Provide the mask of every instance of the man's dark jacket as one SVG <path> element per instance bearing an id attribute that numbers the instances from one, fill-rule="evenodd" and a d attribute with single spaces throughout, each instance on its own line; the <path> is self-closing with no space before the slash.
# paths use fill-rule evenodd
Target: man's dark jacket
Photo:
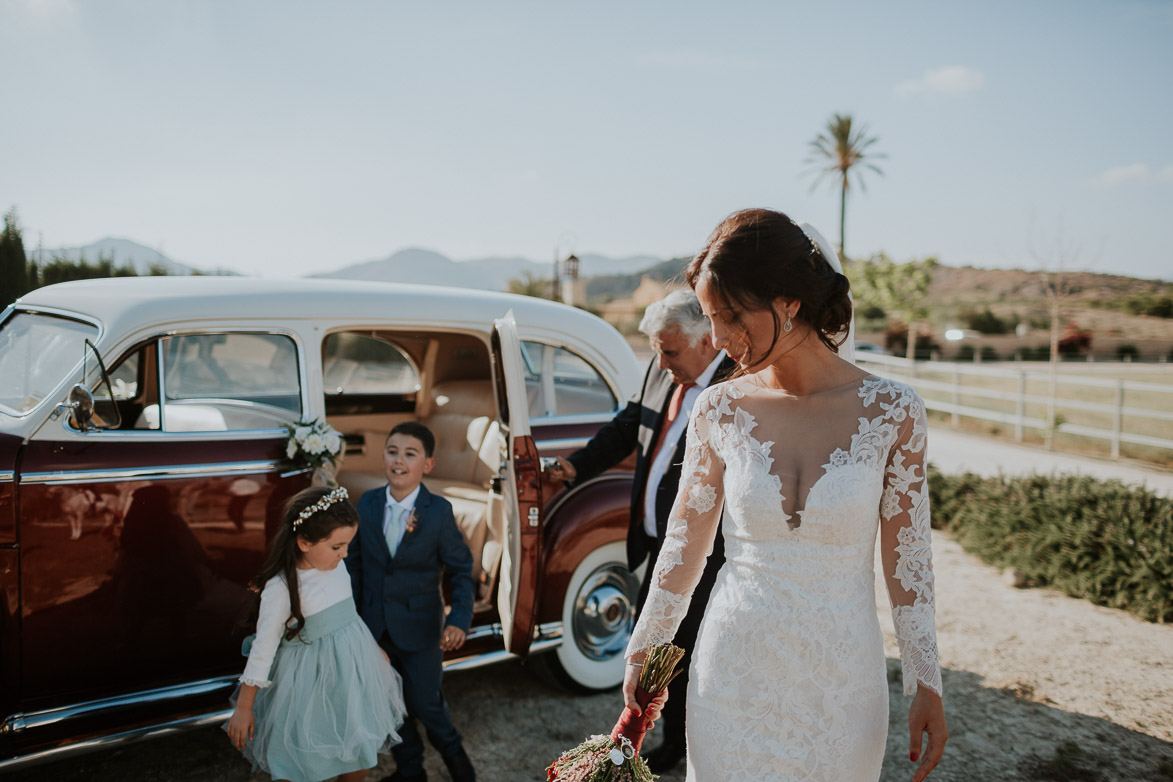
<path id="1" fill-rule="evenodd" d="M 640 396 L 632 401 L 595 435 L 586 446 L 567 458 L 576 471 L 575 483 L 582 483 L 617 465 L 635 451 L 637 455 L 633 485 L 627 545 L 628 567 L 634 571 L 650 553 L 652 558 L 648 566 L 648 576 L 654 567 L 657 550 L 651 550 L 643 525 L 643 509 L 648 475 L 654 455 L 650 451 L 655 445 L 664 422 L 674 387 L 670 374 L 658 366 L 654 357 L 648 368 Z M 666 531 L 668 519 L 677 493 L 684 457 L 686 437 L 681 435 L 673 459 L 659 484 L 655 504 L 657 540 L 662 541 Z M 726 357 L 718 367 L 709 385 L 715 384 L 732 375 L 737 363 Z M 714 574 L 724 558 L 722 537 L 718 532 L 708 567 Z"/>

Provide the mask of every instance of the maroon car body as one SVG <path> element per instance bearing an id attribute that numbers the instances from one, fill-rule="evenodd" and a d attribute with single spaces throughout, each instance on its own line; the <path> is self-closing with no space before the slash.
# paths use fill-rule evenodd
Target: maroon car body
<path id="1" fill-rule="evenodd" d="M 437 434 L 437 468 L 426 483 L 451 501 L 474 556 L 477 595 L 475 619 L 464 648 L 447 656 L 445 666 L 459 670 L 540 651 L 544 668 L 570 687 L 591 690 L 619 683 L 638 581 L 622 562 L 631 477 L 623 468 L 570 490 L 540 481 L 540 458 L 567 454 L 584 443 L 637 389 L 641 373 L 631 349 L 611 327 L 585 312 L 540 300 L 456 289 L 331 281 L 154 278 L 67 283 L 34 291 L 0 314 L 0 769 L 220 718 L 243 663 L 240 650 L 254 577 L 288 498 L 312 482 L 308 467 L 288 461 L 286 424 L 323 419 L 342 434 L 346 451 L 336 477 L 353 495 L 382 483 L 382 437 L 398 420 L 421 420 Z"/>

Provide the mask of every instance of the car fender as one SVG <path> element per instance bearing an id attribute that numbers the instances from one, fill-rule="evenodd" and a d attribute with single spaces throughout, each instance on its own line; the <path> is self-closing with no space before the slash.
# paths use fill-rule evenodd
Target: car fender
<path id="1" fill-rule="evenodd" d="M 579 563 L 591 552 L 612 541 L 625 541 L 629 523 L 632 481 L 631 473 L 606 473 L 556 496 L 547 514 L 542 576 L 543 582 L 539 606 L 539 622 L 558 621 L 561 617 L 563 599 L 571 577 Z"/>

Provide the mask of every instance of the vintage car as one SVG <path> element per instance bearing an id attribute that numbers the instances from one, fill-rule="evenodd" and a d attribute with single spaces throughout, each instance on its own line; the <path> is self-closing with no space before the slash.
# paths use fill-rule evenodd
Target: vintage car
<path id="1" fill-rule="evenodd" d="M 381 485 L 385 433 L 397 422 L 413 418 L 428 425 L 437 437 L 436 467 L 425 483 L 451 501 L 475 562 L 476 612 L 465 646 L 445 659 L 448 669 L 468 668 L 540 651 L 534 662 L 571 689 L 604 689 L 620 682 L 638 582 L 623 557 L 632 476 L 623 467 L 570 490 L 541 481 L 540 458 L 567 454 L 581 445 L 637 391 L 642 374 L 629 344 L 605 322 L 579 309 L 532 298 L 451 288 L 330 280 L 277 281 L 218 277 L 91 280 L 54 285 L 27 294 L 0 315 L 0 769 L 226 717 L 227 699 L 245 662 L 239 649 L 251 595 L 246 586 L 258 570 L 286 499 L 311 483 L 311 469 L 286 457 L 287 424 L 322 419 L 341 432 L 346 447 L 336 476 L 355 502 L 362 491 Z"/>

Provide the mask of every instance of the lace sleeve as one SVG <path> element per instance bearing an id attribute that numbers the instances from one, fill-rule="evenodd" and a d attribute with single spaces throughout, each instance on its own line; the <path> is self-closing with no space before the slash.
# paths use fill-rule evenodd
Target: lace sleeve
<path id="1" fill-rule="evenodd" d="M 262 687 L 270 686 L 270 672 L 275 655 L 291 613 L 289 592 L 282 578 L 278 576 L 268 580 L 262 592 L 255 639 L 252 644 L 245 669 L 240 679 L 241 683 Z"/>
<path id="2" fill-rule="evenodd" d="M 896 441 L 889 450 L 881 509 L 881 553 L 901 656 L 905 695 L 913 695 L 919 683 L 941 695 L 942 688 L 935 629 L 934 598 L 934 578 L 932 570 L 929 495 L 925 472 L 925 460 L 927 425 L 923 401 L 908 388 L 888 412 L 899 425 Z"/>
<path id="3" fill-rule="evenodd" d="M 677 495 L 669 518 L 665 539 L 660 550 L 647 597 L 627 649 L 628 657 L 654 644 L 671 641 L 686 613 L 692 593 L 702 574 L 719 525 L 723 504 L 723 462 L 715 450 L 710 436 L 719 413 L 711 402 L 715 389 L 708 389 L 697 399 L 687 429 L 686 451 Z"/>

